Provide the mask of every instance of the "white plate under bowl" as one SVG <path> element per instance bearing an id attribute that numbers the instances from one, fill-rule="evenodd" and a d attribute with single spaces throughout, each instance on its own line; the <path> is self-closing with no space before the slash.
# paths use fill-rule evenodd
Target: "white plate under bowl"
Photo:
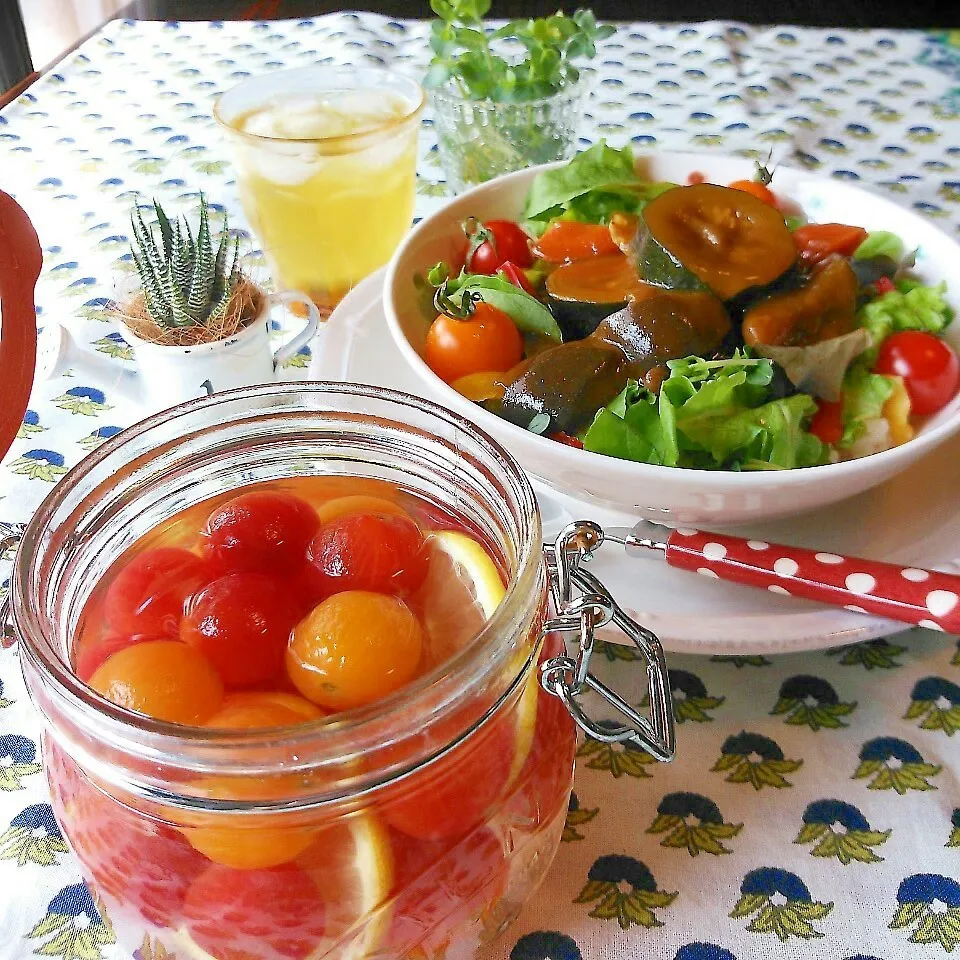
<path id="1" fill-rule="evenodd" d="M 605 582 L 627 612 L 659 635 L 667 651 L 706 654 L 758 654 L 818 649 L 870 639 L 904 628 L 898 623 L 697 576 L 669 567 L 657 558 L 628 560 L 616 545 L 604 545 L 590 569 Z M 960 555 L 960 519 L 955 491 L 960 490 L 960 439 L 954 438 L 911 468 L 881 486 L 835 506 L 794 518 L 747 526 L 732 531 L 745 536 L 919 566 L 944 567 Z M 421 395 L 422 385 L 397 348 L 387 328 L 382 301 L 382 271 L 366 279 L 339 306 L 329 320 L 322 350 L 313 358 L 310 378 L 373 384 Z M 625 517 L 607 513 L 590 504 L 561 496 L 536 484 L 547 537 L 555 534 L 568 520 L 588 518 L 622 525 Z"/>

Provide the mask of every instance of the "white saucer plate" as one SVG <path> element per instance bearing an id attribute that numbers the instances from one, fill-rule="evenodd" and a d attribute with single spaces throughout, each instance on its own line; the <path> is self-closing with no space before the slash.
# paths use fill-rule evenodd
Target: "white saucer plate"
<path id="1" fill-rule="evenodd" d="M 618 546 L 609 543 L 600 550 L 590 569 L 600 577 L 629 614 L 659 635 L 666 650 L 683 653 L 744 655 L 822 649 L 871 639 L 905 629 L 902 624 L 673 570 L 651 553 L 651 559 L 627 559 Z M 918 463 L 880 487 L 826 509 L 783 520 L 728 530 L 749 537 L 929 568 L 949 569 L 960 553 L 960 513 L 957 509 L 960 486 L 960 438 L 955 438 Z M 383 270 L 353 289 L 328 320 L 322 347 L 312 359 L 310 378 L 380 385 L 419 395 L 423 386 L 398 350 L 387 327 L 382 304 Z M 588 519 L 621 525 L 625 519 L 536 485 L 547 537 L 553 536 L 569 519 Z"/>

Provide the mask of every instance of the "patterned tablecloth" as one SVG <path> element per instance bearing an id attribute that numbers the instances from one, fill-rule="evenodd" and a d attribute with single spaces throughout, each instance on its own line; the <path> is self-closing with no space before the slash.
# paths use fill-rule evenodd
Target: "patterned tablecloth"
<path id="1" fill-rule="evenodd" d="M 588 741 L 582 746 L 564 841 L 548 882 L 490 958 L 525 960 L 824 958 L 938 957 L 960 946 L 960 649 L 954 638 L 916 631 L 824 653 L 765 657 L 673 657 L 671 676 L 679 725 L 677 762 L 661 767 L 643 753 Z M 340 13 L 298 22 L 183 24 L 112 23 L 0 114 L 0 187 L 15 194 L 35 221 L 44 249 L 44 270 L 36 296 L 41 322 L 62 321 L 79 341 L 124 367 L 130 350 L 101 310 L 119 277 L 130 271 L 127 210 L 138 192 L 180 210 L 202 189 L 241 222 L 227 160 L 209 116 L 213 95 L 252 73 L 320 61 L 385 63 L 420 74 L 425 60 L 425 25 Z M 960 222 L 960 36 L 746 27 L 707 22 L 691 26 L 626 25 L 603 45 L 582 144 L 604 135 L 611 143 L 774 156 L 891 195 L 957 232 Z M 22 686 L 16 649 L 0 652 L 0 956 L 119 960 L 108 918 L 97 912 L 50 813 L 38 755 L 39 724 Z M 115 395 L 85 384 L 79 371 L 37 385 L 19 437 L 0 469 L 0 520 L 24 521 L 65 470 L 139 414 Z M 426 119 L 418 212 L 429 210 L 444 193 Z M 265 270 L 260 252 L 246 256 L 247 267 Z M 287 373 L 294 375 L 309 362 L 303 351 Z"/>

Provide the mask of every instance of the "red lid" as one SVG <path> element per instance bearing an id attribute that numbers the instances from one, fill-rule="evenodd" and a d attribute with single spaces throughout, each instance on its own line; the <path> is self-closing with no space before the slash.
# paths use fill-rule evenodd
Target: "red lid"
<path id="1" fill-rule="evenodd" d="M 35 369 L 37 335 L 34 299 L 35 286 L 42 264 L 42 255 L 37 234 L 23 209 L 8 195 L 0 190 L 0 457 L 6 454 L 21 425 L 32 387 Z"/>

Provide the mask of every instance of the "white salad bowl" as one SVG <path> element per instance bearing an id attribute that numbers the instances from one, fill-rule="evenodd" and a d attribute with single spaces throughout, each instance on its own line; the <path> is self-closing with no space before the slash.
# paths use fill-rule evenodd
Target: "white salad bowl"
<path id="1" fill-rule="evenodd" d="M 395 253 L 384 278 L 384 305 L 387 321 L 397 345 L 429 395 L 480 425 L 512 452 L 534 480 L 560 494 L 595 505 L 616 517 L 649 519 L 673 525 L 696 524 L 717 527 L 790 516 L 831 504 L 880 484 L 920 459 L 960 429 L 960 396 L 924 423 L 911 441 L 880 453 L 835 464 L 785 470 L 746 472 L 707 471 L 636 463 L 573 448 L 517 427 L 464 398 L 433 373 L 419 355 L 432 317 L 426 313 L 414 279 L 438 261 L 462 258 L 466 244 L 460 224 L 466 217 L 521 219 L 529 187 L 543 166 L 501 177 L 467 191 L 418 224 Z M 923 217 L 891 201 L 850 184 L 782 166 L 776 170 L 773 186 L 778 195 L 794 200 L 812 221 L 848 223 L 899 234 L 908 249 L 917 248 L 916 275 L 927 284 L 946 280 L 950 305 L 956 310 L 960 304 L 960 246 Z M 753 162 L 742 158 L 692 154 L 661 153 L 640 159 L 648 179 L 684 183 L 694 171 L 720 184 L 753 175 Z M 960 351 L 960 318 L 946 330 L 946 339 Z"/>

